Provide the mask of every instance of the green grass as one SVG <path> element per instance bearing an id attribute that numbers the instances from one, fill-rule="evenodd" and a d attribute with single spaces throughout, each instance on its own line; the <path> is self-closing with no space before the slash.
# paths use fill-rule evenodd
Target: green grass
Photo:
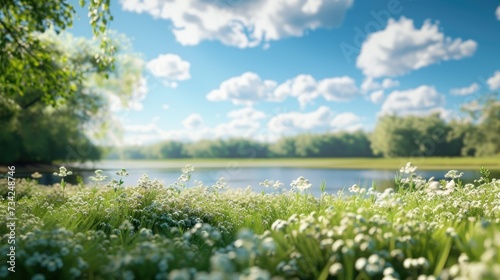
<path id="1" fill-rule="evenodd" d="M 374 169 L 397 170 L 407 162 L 410 161 L 418 166 L 420 170 L 440 170 L 444 169 L 477 170 L 482 166 L 491 170 L 500 170 L 500 157 L 458 157 L 454 158 L 446 157 L 430 157 L 426 158 L 420 157 L 418 158 L 283 158 L 261 159 L 256 158 L 212 159 L 177 159 L 155 160 L 103 161 L 111 165 L 114 163 L 121 164 L 135 165 L 139 164 L 145 168 L 158 166 L 165 167 L 180 168 L 188 163 L 195 165 L 198 168 L 227 168 L 250 167 L 273 167 L 277 166 L 288 167 L 313 168 L 334 168 L 357 169 Z"/>
<path id="2" fill-rule="evenodd" d="M 17 279 L 272 279 L 359 279 L 451 279 L 499 279 L 500 273 L 500 181 L 492 180 L 483 171 L 483 178 L 473 184 L 462 185 L 460 178 L 439 182 L 429 182 L 415 174 L 401 174 L 396 191 L 388 190 L 382 193 L 353 187 L 350 194 L 324 194 L 316 198 L 308 192 L 286 190 L 273 194 L 256 193 L 249 190 L 219 189 L 202 185 L 184 189 L 185 181 L 173 182 L 169 187 L 144 178 L 135 186 L 115 190 L 102 187 L 98 189 L 67 185 L 64 197 L 58 187 L 43 187 L 27 181 L 18 181 L 16 188 L 16 273 L 8 272 L 6 261 L 0 263 L 0 278 Z M 7 223 L 3 218 L 0 222 L 0 233 L 3 237 L 0 253 L 4 258 L 9 251 Z M 1 189 L 4 199 L 0 204 L 0 212 L 7 213 L 7 189 Z"/>

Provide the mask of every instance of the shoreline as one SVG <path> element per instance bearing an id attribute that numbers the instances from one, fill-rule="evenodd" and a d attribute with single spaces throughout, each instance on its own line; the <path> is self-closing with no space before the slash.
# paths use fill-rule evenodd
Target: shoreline
<path id="1" fill-rule="evenodd" d="M 409 161 L 410 161 L 421 170 L 441 170 L 446 169 L 469 170 L 479 170 L 480 167 L 484 167 L 492 171 L 500 171 L 500 157 L 472 158 L 465 157 L 451 158 L 434 157 L 430 158 L 315 158 L 202 158 L 163 159 L 157 160 L 104 160 L 97 162 L 78 163 L 60 164 L 56 163 L 50 164 L 41 164 L 35 163 L 31 164 L 15 165 L 17 173 L 30 174 L 36 172 L 48 173 L 57 171 L 61 165 L 63 165 L 75 171 L 103 169 L 117 169 L 124 168 L 128 169 L 141 168 L 149 168 L 153 169 L 160 168 L 181 168 L 188 164 L 200 169 L 213 168 L 223 168 L 230 169 L 260 167 L 316 168 L 329 169 L 367 169 L 390 170 L 398 170 Z M 0 165 L 0 173 L 6 173 L 8 170 L 7 165 Z"/>

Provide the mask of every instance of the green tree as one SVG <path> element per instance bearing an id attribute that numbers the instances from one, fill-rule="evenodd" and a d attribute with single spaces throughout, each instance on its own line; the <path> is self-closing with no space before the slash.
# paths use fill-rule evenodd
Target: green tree
<path id="1" fill-rule="evenodd" d="M 174 141 L 167 141 L 152 145 L 148 150 L 148 158 L 155 159 L 183 158 L 188 157 L 188 155 L 182 142 Z"/>
<path id="2" fill-rule="evenodd" d="M 319 144 L 319 140 L 317 136 L 316 135 L 306 134 L 301 134 L 294 137 L 294 141 L 295 151 L 294 151 L 292 156 L 303 157 L 316 157 L 320 156 Z"/>
<path id="3" fill-rule="evenodd" d="M 77 92 L 84 80 L 87 69 L 61 67 L 68 59 L 66 55 L 51 47 L 46 41 L 42 40 L 39 35 L 51 29 L 58 33 L 72 26 L 75 10 L 73 6 L 66 1 L 60 0 L 47 1 L 43 0 L 7 0 L 0 3 L 0 90 L 2 96 L 2 103 L 8 102 L 9 111 L 0 117 L 6 118 L 11 116 L 11 110 L 18 110 L 25 109 L 40 101 L 53 104 L 64 101 L 66 97 Z M 94 36 L 100 38 L 100 52 L 93 53 L 92 60 L 93 70 L 106 74 L 113 65 L 113 54 L 117 47 L 112 44 L 106 34 L 108 22 L 113 20 L 109 10 L 109 0 L 93 0 L 88 2 L 89 18 Z M 87 3 L 81 0 L 80 4 L 83 8 Z M 21 101 L 17 97 L 24 97 Z"/>
<path id="4" fill-rule="evenodd" d="M 466 110 L 470 116 L 470 120 L 455 125 L 455 133 L 459 135 L 463 136 L 463 144 L 462 155 L 489 156 L 500 155 L 500 102 L 498 99 L 498 93 L 492 93 L 482 97 L 474 102 L 474 106 L 470 106 Z"/>
<path id="5" fill-rule="evenodd" d="M 410 156 L 414 157 L 425 156 L 459 156 L 461 147 L 460 141 L 449 137 L 451 133 L 451 127 L 440 118 L 438 114 L 434 114 L 426 117 L 412 116 L 408 116 L 402 117 L 393 115 L 389 116 L 384 116 L 379 119 L 371 137 L 371 146 L 374 153 L 386 157 L 406 157 Z"/>
<path id="6" fill-rule="evenodd" d="M 270 155 L 274 157 L 295 157 L 296 155 L 296 142 L 294 137 L 283 137 L 276 142 L 270 145 Z"/>
<path id="7" fill-rule="evenodd" d="M 102 71 L 95 71 L 94 54 L 99 51 L 99 47 L 94 41 L 76 37 L 61 32 L 58 36 L 52 29 L 37 35 L 37 40 L 53 53 L 59 54 L 65 60 L 53 60 L 54 66 L 59 71 L 76 69 L 82 73 L 82 80 L 77 83 L 70 82 L 59 88 L 53 96 L 63 96 L 67 88 L 75 87 L 74 93 L 65 96 L 63 102 L 57 97 L 55 104 L 42 102 L 44 92 L 39 89 L 33 89 L 30 94 L 9 96 L 3 93 L 0 94 L 0 125 L 6 128 L 1 131 L 0 150 L 2 156 L 1 163 L 30 162 L 50 162 L 56 160 L 80 160 L 97 159 L 100 155 L 100 150 L 93 144 L 104 135 L 111 119 L 109 99 L 113 96 L 121 98 L 125 107 L 136 89 L 142 73 L 142 60 L 136 55 L 129 52 L 126 38 L 117 34 L 112 35 L 111 39 L 114 44 L 121 47 L 116 54 L 115 68 L 106 71 L 109 77 L 105 78 Z"/>

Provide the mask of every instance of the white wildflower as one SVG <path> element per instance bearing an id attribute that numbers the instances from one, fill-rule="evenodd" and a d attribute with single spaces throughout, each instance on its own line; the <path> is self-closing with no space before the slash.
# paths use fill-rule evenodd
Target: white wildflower
<path id="1" fill-rule="evenodd" d="M 400 169 L 400 173 L 410 174 L 413 173 L 417 170 L 417 166 L 413 166 L 411 162 L 407 162 L 407 164 L 403 167 Z"/>
<path id="2" fill-rule="evenodd" d="M 275 182 L 274 181 L 273 188 L 278 189 L 282 187 L 283 187 L 284 184 L 278 180 Z"/>
<path id="3" fill-rule="evenodd" d="M 294 179 L 290 185 L 292 188 L 296 188 L 301 191 L 303 191 L 310 188 L 312 185 L 309 181 L 302 176 L 299 176 L 295 181 Z"/>
<path id="4" fill-rule="evenodd" d="M 64 166 L 62 166 L 59 168 L 59 172 L 54 172 L 53 175 L 61 177 L 65 177 L 69 175 L 72 175 L 73 174 L 72 171 L 68 171 Z"/>
<path id="5" fill-rule="evenodd" d="M 444 176 L 446 178 L 448 178 L 453 179 L 462 177 L 464 173 L 462 172 L 460 173 L 459 174 L 457 170 L 451 170 L 447 172 Z"/>
<path id="6" fill-rule="evenodd" d="M 182 173 L 186 174 L 187 173 L 194 171 L 194 166 L 190 165 L 191 164 L 186 164 L 185 167 L 184 167 L 181 169 Z"/>

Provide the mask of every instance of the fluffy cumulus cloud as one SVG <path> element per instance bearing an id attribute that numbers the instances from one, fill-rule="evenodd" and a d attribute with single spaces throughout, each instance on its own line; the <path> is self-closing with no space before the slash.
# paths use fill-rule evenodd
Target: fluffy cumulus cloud
<path id="1" fill-rule="evenodd" d="M 317 82 L 311 75 L 298 75 L 297 77 L 288 80 L 278 86 L 275 91 L 275 95 L 281 99 L 283 99 L 289 96 L 297 98 L 300 105 L 304 107 L 318 97 L 323 96 L 328 101 L 348 101 L 358 95 L 359 91 L 353 79 L 347 76 L 326 78 Z"/>
<path id="2" fill-rule="evenodd" d="M 398 20 L 390 19 L 385 29 L 371 34 L 369 36 L 363 44 L 356 63 L 357 67 L 361 69 L 365 75 L 371 77 L 398 76 L 406 74 L 410 72 L 442 61 L 451 60 L 458 60 L 473 55 L 477 48 L 477 43 L 472 40 L 453 39 L 444 35 L 439 29 L 438 23 L 433 24 L 430 20 L 425 21 L 420 29 L 415 27 L 413 20 L 402 17 Z"/>
<path id="3" fill-rule="evenodd" d="M 172 31 L 177 41 L 183 45 L 196 45 L 205 40 L 217 40 L 226 45 L 242 48 L 252 47 L 289 37 L 299 37 L 309 30 L 314 30 L 318 28 L 331 28 L 339 26 L 343 21 L 345 13 L 353 5 L 353 0 L 298 0 L 294 1 L 284 0 L 267 1 L 263 0 L 250 1 L 236 0 L 231 1 L 221 0 L 201 0 L 179 1 L 147 0 L 120 0 L 123 10 L 148 13 L 157 18 L 167 19 L 171 21 L 173 26 Z"/>
<path id="4" fill-rule="evenodd" d="M 340 77 L 327 78 L 320 81 L 318 85 L 318 90 L 321 95 L 328 101 L 347 101 L 351 99 L 358 94 L 359 91 L 356 85 L 354 80 L 352 78 L 345 76 Z"/>
<path id="5" fill-rule="evenodd" d="M 203 121 L 202 117 L 198 114 L 192 114 L 190 115 L 182 121 L 183 126 L 187 129 L 198 129 L 202 127 L 203 125 Z"/>
<path id="6" fill-rule="evenodd" d="M 333 111 L 329 108 L 325 106 L 320 106 L 317 110 L 307 113 L 294 112 L 284 113 L 275 116 L 269 121 L 268 126 L 271 131 L 277 133 L 290 133 L 297 132 L 297 130 L 311 130 L 320 128 L 328 128 L 331 120 L 334 115 Z"/>
<path id="7" fill-rule="evenodd" d="M 362 92 L 377 91 L 375 90 L 387 89 L 395 87 L 397 87 L 400 85 L 399 81 L 388 78 L 383 79 L 381 82 L 376 81 L 373 77 L 366 77 L 363 82 L 361 86 L 361 88 Z"/>
<path id="8" fill-rule="evenodd" d="M 409 114 L 418 115 L 425 115 L 432 112 L 442 112 L 444 111 L 442 107 L 445 102 L 444 96 L 437 92 L 435 88 L 431 86 L 423 85 L 416 88 L 402 91 L 394 91 L 389 94 L 382 105 L 381 114 L 392 114 L 405 115 Z"/>
<path id="9" fill-rule="evenodd" d="M 178 55 L 172 54 L 163 54 L 158 56 L 158 57 L 147 62 L 146 67 L 154 76 L 160 78 L 166 86 L 174 88 L 177 86 L 177 81 L 181 81 L 185 80 L 190 79 L 190 63 L 186 61 L 181 59 Z"/>
<path id="10" fill-rule="evenodd" d="M 319 96 L 319 92 L 317 90 L 317 82 L 312 76 L 303 74 L 299 75 L 292 79 L 290 79 L 281 84 L 276 88 L 274 92 L 277 97 L 282 100 L 289 96 L 295 97 L 298 101 L 302 107 L 303 107 Z"/>
<path id="11" fill-rule="evenodd" d="M 271 118 L 268 123 L 269 131 L 272 133 L 289 135 L 297 133 L 309 131 L 340 130 L 354 130 L 361 127 L 360 123 L 361 119 L 359 116 L 349 112 L 336 115 L 331 109 L 325 106 L 322 106 L 314 111 L 306 113 L 296 112 L 281 113 Z"/>
<path id="12" fill-rule="evenodd" d="M 240 76 L 231 78 L 221 83 L 219 88 L 208 93 L 207 99 L 211 101 L 224 101 L 229 100 L 236 105 L 251 105 L 259 101 L 266 100 L 277 100 L 277 96 L 274 96 L 273 91 L 277 84 L 275 81 L 269 80 L 262 80 L 257 74 L 250 72 L 246 72 Z"/>
<path id="13" fill-rule="evenodd" d="M 460 96 L 469 95 L 475 93 L 481 87 L 476 83 L 472 83 L 472 84 L 466 87 L 458 88 L 454 88 L 450 90 L 450 93 L 453 95 L 462 95 Z"/>
<path id="14" fill-rule="evenodd" d="M 261 127 L 261 120 L 266 118 L 266 114 L 252 107 L 247 107 L 235 110 L 234 110 L 227 113 L 227 117 L 230 119 L 227 123 L 222 123 L 216 126 L 213 131 L 213 136 L 216 138 L 225 138 L 244 137 L 256 139 L 258 134 Z"/>
<path id="15" fill-rule="evenodd" d="M 328 101 L 347 101 L 352 99 L 359 94 L 359 90 L 356 85 L 355 80 L 347 76 L 326 78 L 317 82 L 311 75 L 299 75 L 280 84 L 272 80 L 262 80 L 257 74 L 250 72 L 246 72 L 240 76 L 231 78 L 221 83 L 219 88 L 208 93 L 207 99 L 211 101 L 232 101 L 233 104 L 240 105 L 252 105 L 261 101 L 273 101 L 277 102 L 282 101 L 288 97 L 295 97 L 303 108 L 319 96 L 323 96 Z"/>
<path id="16" fill-rule="evenodd" d="M 500 89 L 500 71 L 495 71 L 495 72 L 491 77 L 487 79 L 487 83 L 491 91 L 492 90 L 496 90 Z"/>

